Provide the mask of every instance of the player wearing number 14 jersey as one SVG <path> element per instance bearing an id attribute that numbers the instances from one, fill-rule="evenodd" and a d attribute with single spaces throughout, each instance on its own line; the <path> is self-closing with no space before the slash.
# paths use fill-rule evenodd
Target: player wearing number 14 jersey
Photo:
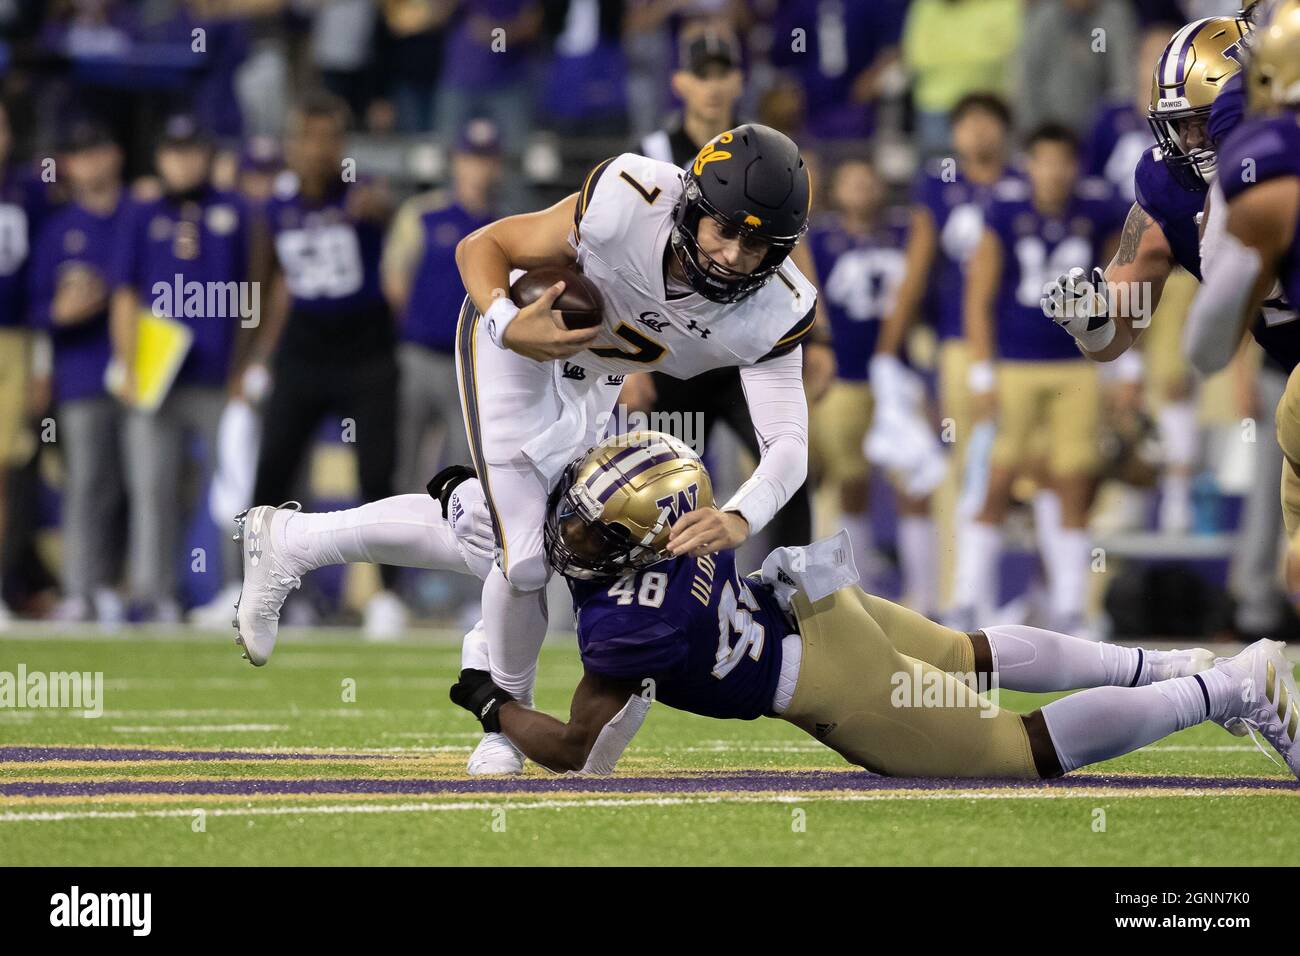
<path id="1" fill-rule="evenodd" d="M 1030 136 L 1027 147 L 1028 184 L 1008 183 L 996 187 L 984 215 L 984 234 L 969 264 L 964 299 L 965 324 L 973 358 L 970 385 L 977 412 L 994 419 L 996 428 L 985 504 L 964 535 L 958 557 L 954 604 L 965 611 L 990 612 L 996 597 L 1000 527 L 1009 505 L 1012 482 L 1019 468 L 1045 463 L 1047 481 L 1060 499 L 1062 531 L 1047 543 L 1042 558 L 1047 571 L 1052 611 L 1058 630 L 1078 629 L 1083 609 L 1089 552 L 1085 524 L 1097 458 L 1099 397 L 1095 366 L 1081 355 L 1074 343 L 1044 321 L 1040 301 L 1045 287 L 1061 272 L 1093 263 L 1118 234 L 1126 210 L 1109 184 L 1097 179 L 1078 179 L 1078 145 L 1072 133 L 1061 127 L 1045 126 Z"/>

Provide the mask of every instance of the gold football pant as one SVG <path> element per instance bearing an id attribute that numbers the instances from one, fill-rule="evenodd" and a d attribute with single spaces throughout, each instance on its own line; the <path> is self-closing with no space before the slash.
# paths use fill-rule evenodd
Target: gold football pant
<path id="1" fill-rule="evenodd" d="M 1300 365 L 1289 376 L 1284 393 L 1278 404 L 1275 415 L 1277 439 L 1285 458 L 1282 468 L 1281 487 L 1281 500 L 1284 523 L 1288 536 L 1293 536 L 1300 527 L 1300 476 L 1296 473 L 1300 464 Z"/>
<path id="2" fill-rule="evenodd" d="M 935 623 L 918 614 L 852 587 L 844 588 L 815 603 L 796 595 L 794 606 L 802 640 L 800 672 L 793 699 L 782 716 L 849 760 L 874 772 L 895 776 L 1039 778 L 1025 721 L 1019 714 L 999 708 L 952 674 L 973 675 L 975 667 L 973 644 L 968 636 Z"/>

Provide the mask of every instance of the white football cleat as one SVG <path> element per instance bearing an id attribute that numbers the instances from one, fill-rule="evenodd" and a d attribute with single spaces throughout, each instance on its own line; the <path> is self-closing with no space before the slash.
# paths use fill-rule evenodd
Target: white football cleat
<path id="1" fill-rule="evenodd" d="M 525 759 L 523 753 L 502 733 L 485 733 L 469 759 L 467 769 L 470 776 L 522 774 Z"/>
<path id="2" fill-rule="evenodd" d="M 278 631 L 280 613 L 289 592 L 299 587 L 302 581 L 281 545 L 283 523 L 302 506 L 294 500 L 277 507 L 265 506 L 254 507 L 236 517 L 237 532 L 234 539 L 242 541 L 243 583 L 235 608 L 234 626 L 237 632 L 236 644 L 243 648 L 245 657 L 255 666 L 264 666 L 273 651 Z"/>
<path id="3" fill-rule="evenodd" d="M 366 640 L 377 642 L 395 641 L 401 638 L 407 628 L 409 615 L 406 606 L 396 594 L 388 590 L 381 590 L 373 595 L 366 603 L 363 614 L 363 635 Z"/>
<path id="4" fill-rule="evenodd" d="M 1215 655 L 1209 650 L 1202 647 L 1185 650 L 1175 649 L 1166 651 L 1154 650 L 1146 651 L 1151 683 L 1192 675 L 1211 668 L 1215 663 Z"/>
<path id="5" fill-rule="evenodd" d="M 1259 742 L 1255 735 L 1257 730 L 1284 759 L 1290 771 L 1300 779 L 1300 744 L 1296 741 L 1300 727 L 1300 693 L 1293 678 L 1291 662 L 1286 658 L 1282 641 L 1259 640 L 1234 657 L 1217 659 L 1215 668 L 1230 677 L 1236 689 L 1230 699 L 1230 714 L 1218 723 L 1240 735 L 1249 734 L 1259 747 Z"/>

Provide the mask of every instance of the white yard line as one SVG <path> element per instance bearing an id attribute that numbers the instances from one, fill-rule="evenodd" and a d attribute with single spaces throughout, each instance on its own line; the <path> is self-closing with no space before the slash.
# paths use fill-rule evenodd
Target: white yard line
<path id="1" fill-rule="evenodd" d="M 851 794 L 826 794 L 822 793 L 731 796 L 555 799 L 551 800 L 426 802 L 391 804 L 353 804 L 279 807 L 183 808 L 152 810 L 98 811 L 25 811 L 0 813 L 0 823 L 33 822 L 55 822 L 72 820 L 168 818 L 191 817 L 199 809 L 209 816 L 278 816 L 405 813 L 498 810 L 538 810 L 582 808 L 660 807 L 727 804 L 794 804 L 832 802 L 852 803 L 897 800 L 1021 800 L 1103 798 L 1108 799 L 1161 796 L 1196 797 L 1222 792 L 1195 788 L 1160 788 L 1158 792 L 1111 790 L 1102 787 L 1069 790 L 982 792 L 921 792 L 905 791 Z M 1287 791 L 1270 791 L 1285 795 Z"/>

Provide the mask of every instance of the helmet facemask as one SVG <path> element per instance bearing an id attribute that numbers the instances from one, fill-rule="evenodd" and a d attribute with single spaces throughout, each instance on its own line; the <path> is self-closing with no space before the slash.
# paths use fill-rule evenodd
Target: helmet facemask
<path id="1" fill-rule="evenodd" d="M 1200 191 L 1214 179 L 1217 163 L 1216 151 L 1206 132 L 1202 146 L 1189 147 L 1184 144 L 1184 124 L 1198 120 L 1204 125 L 1208 122 L 1209 110 L 1204 107 L 1150 116 L 1148 121 L 1167 167 L 1177 182 L 1186 188 Z"/>
<path id="2" fill-rule="evenodd" d="M 695 291 L 711 301 L 725 304 L 740 301 L 757 291 L 768 282 L 784 262 L 805 230 L 806 226 L 793 236 L 770 236 L 747 224 L 735 222 L 711 204 L 703 195 L 695 178 L 688 173 L 685 180 L 683 196 L 674 211 L 674 226 L 671 238 L 671 246 L 686 275 L 687 281 Z M 701 220 L 705 215 L 742 237 L 751 237 L 764 241 L 768 251 L 753 271 L 746 273 L 736 271 L 714 260 L 699 247 L 698 232 Z"/>
<path id="3" fill-rule="evenodd" d="M 601 520 L 604 506 L 594 498 L 584 483 L 575 480 L 582 458 L 567 467 L 559 483 L 550 496 L 544 528 L 545 549 L 552 569 L 566 577 L 582 580 L 592 580 L 617 577 L 628 571 L 642 569 L 669 558 L 669 554 L 654 547 L 652 542 L 670 518 L 670 509 L 665 508 L 658 527 L 648 537 L 649 544 L 634 539 L 632 533 L 620 523 Z"/>

